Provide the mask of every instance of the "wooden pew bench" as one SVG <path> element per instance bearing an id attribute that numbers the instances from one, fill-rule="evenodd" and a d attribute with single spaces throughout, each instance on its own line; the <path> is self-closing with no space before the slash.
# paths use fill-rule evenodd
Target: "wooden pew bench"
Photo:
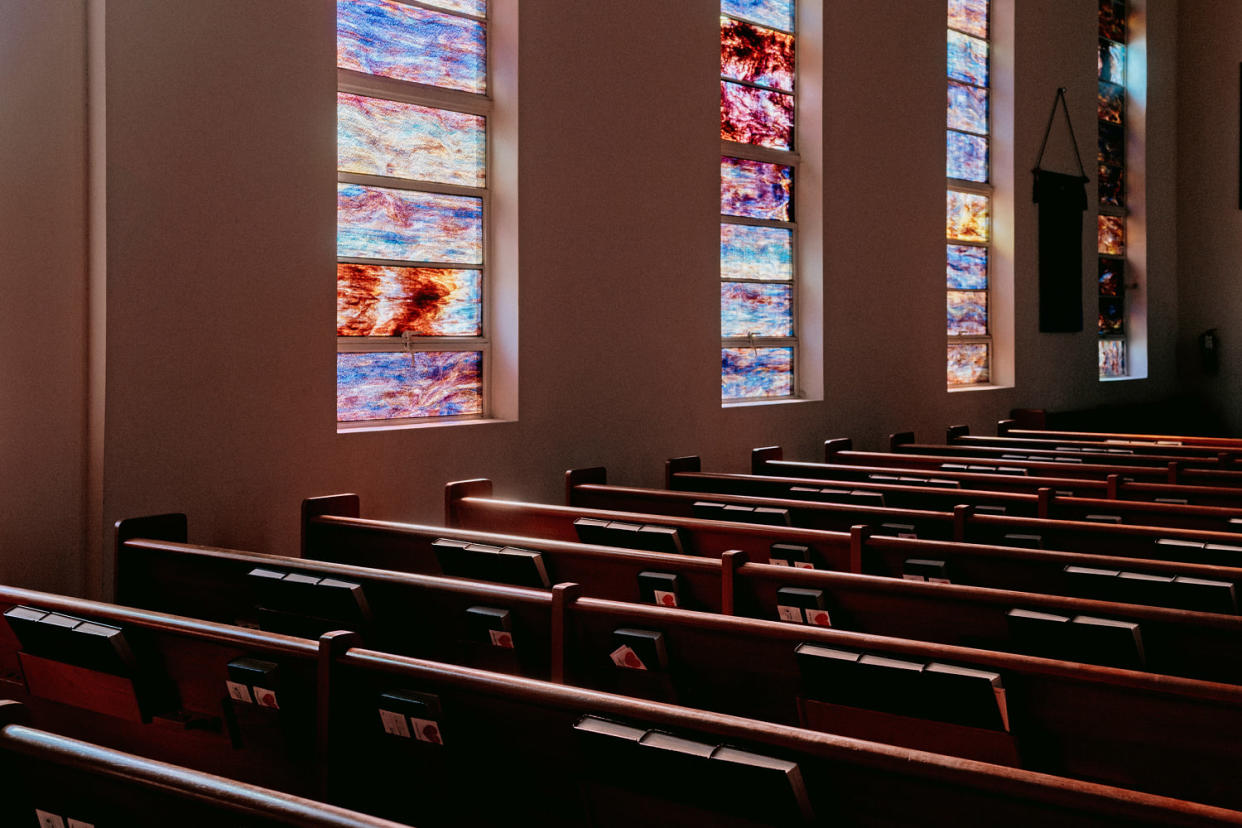
<path id="1" fill-rule="evenodd" d="M 588 687 L 786 724 L 804 724 L 853 736 L 932 749 L 1231 805 L 1242 802 L 1242 794 L 1205 774 L 1205 762 L 1238 763 L 1242 748 L 1231 735 L 1242 725 L 1242 687 L 1099 666 L 846 631 L 578 597 L 574 588 L 562 585 L 549 601 L 551 638 L 546 644 L 553 678 Z M 843 682 L 820 682 L 798 651 L 803 645 L 847 652 L 919 667 L 935 663 L 996 674 L 1007 692 L 1007 727 L 997 720 L 990 729 L 964 725 L 953 711 L 956 696 L 906 684 L 905 673 L 881 669 L 880 692 L 842 699 L 834 695 Z M 1102 647 L 1119 655 L 1112 629 Z M 910 583 L 934 600 L 938 588 Z M 339 576 L 360 574 L 360 568 L 337 567 Z M 1163 610 L 1127 608 L 1153 618 Z M 789 570 L 784 577 L 827 574 Z M 140 548 L 152 542 L 134 539 L 126 547 Z M 527 649 L 542 646 L 528 638 L 519 645 Z M 1091 631 L 1082 626 L 1077 635 L 1086 640 Z M 1174 730 L 1180 733 L 1171 744 L 1167 735 Z M 1135 718 L 1114 715 L 1129 710 Z"/>
<path id="2" fill-rule="evenodd" d="M 435 543 L 446 536 L 495 547 L 513 546 L 540 551 L 549 583 L 576 582 L 586 595 L 614 600 L 657 603 L 656 582 L 676 576 L 660 598 L 677 606 L 734 615 L 734 607 L 760 606 L 756 601 L 735 597 L 749 589 L 748 573 L 756 570 L 739 551 L 725 551 L 719 561 L 633 549 L 594 546 L 515 534 L 509 535 L 362 519 L 356 494 L 309 498 L 303 503 L 302 558 L 432 575 L 460 575 L 461 567 L 444 570 Z M 859 560 L 865 574 L 984 587 L 1177 608 L 1201 612 L 1237 614 L 1242 569 L 1227 567 L 948 542 L 933 542 L 873 535 L 863 527 L 853 527 L 848 539 L 851 561 Z M 815 568 L 811 547 L 769 546 L 787 557 L 779 565 Z M 541 531 L 542 521 L 527 525 L 512 501 L 488 501 L 507 512 L 514 531 Z M 515 583 L 498 571 L 493 578 L 469 572 L 465 577 Z M 826 533 L 834 544 L 848 542 L 841 533 Z M 758 617 L 775 617 L 775 606 L 767 606 Z M 1118 573 L 1111 581 L 1097 576 L 1101 570 Z M 545 507 L 529 503 L 531 509 L 540 513 Z"/>
<path id="3" fill-rule="evenodd" d="M 953 446 L 998 448 L 1019 452 L 1053 452 L 1086 458 L 1141 457 L 1159 456 L 1192 460 L 1209 460 L 1224 468 L 1238 461 L 1238 451 L 1222 445 L 1174 445 L 1170 442 L 1066 439 L 1059 439 L 1053 436 L 1043 437 L 1001 435 L 995 436 L 971 435 L 967 425 L 949 426 L 946 431 L 946 444 Z"/>
<path id="4" fill-rule="evenodd" d="M 966 457 L 949 454 L 927 454 L 861 451 L 853 450 L 850 439 L 836 438 L 825 442 L 825 461 L 834 464 L 921 470 L 939 472 L 948 471 L 1047 476 L 1091 480 L 1104 480 L 1114 474 L 1137 481 L 1150 482 L 1183 483 L 1237 488 L 1242 486 L 1242 471 L 1232 469 L 1187 467 L 1183 459 L 1175 458 L 1164 464 L 1127 465 L 1120 463 L 1062 462 L 1034 459 L 1002 459 L 983 456 Z"/>
<path id="5" fill-rule="evenodd" d="M 28 726 L 24 706 L 15 701 L 0 701 L 0 812 L 0 822 L 7 826 L 36 825 L 63 828 L 67 825 L 200 828 L 363 828 L 402 828 L 402 824 L 266 788 L 134 755 Z"/>
<path id="6" fill-rule="evenodd" d="M 1085 498 L 1059 494 L 1052 487 L 1041 487 L 1033 493 L 997 492 L 984 489 L 967 489 L 949 485 L 913 485 L 897 481 L 875 481 L 826 480 L 809 477 L 731 474 L 703 472 L 698 456 L 672 458 L 666 462 L 665 488 L 680 491 L 711 492 L 814 501 L 880 505 L 921 510 L 948 511 L 961 504 L 976 506 L 976 511 L 1019 517 L 1035 517 L 1060 520 L 1094 520 L 1237 533 L 1242 532 L 1242 505 L 1236 508 L 1100 498 Z M 937 478 L 926 478 L 931 484 Z"/>
<path id="7" fill-rule="evenodd" d="M 605 469 L 597 468 L 570 470 L 566 475 L 567 502 L 572 506 L 592 509 L 725 519 L 726 514 L 739 521 L 762 509 L 762 517 L 805 528 L 844 531 L 853 525 L 868 525 L 873 533 L 902 537 L 1040 548 L 1115 556 L 1229 565 L 1242 561 L 1242 548 L 1236 533 L 1079 521 L 1054 520 L 983 514 L 970 505 L 957 506 L 952 513 L 814 502 L 784 498 L 770 498 L 703 492 L 689 492 L 607 485 Z"/>
<path id="8" fill-rule="evenodd" d="M 1218 447 L 1228 450 L 1242 449 L 1242 439 L 1223 437 L 1195 435 L 1171 435 L 1116 432 L 1095 432 L 1049 429 L 1034 426 L 1033 420 L 1044 422 L 1044 412 L 1039 411 L 1034 418 L 1028 415 L 1018 419 L 1002 419 L 997 422 L 997 435 L 1021 438 L 1056 439 L 1096 442 L 1116 442 L 1124 445 L 1130 443 L 1144 444 Z"/>
<path id="9" fill-rule="evenodd" d="M 1049 489 L 1057 496 L 1178 503 L 1242 509 L 1242 492 L 1238 488 L 1178 483 L 1133 481 L 1116 472 L 1101 480 L 1021 474 L 994 473 L 994 469 L 973 472 L 941 469 L 931 472 L 925 469 L 784 460 L 779 445 L 752 449 L 751 473 L 755 475 L 861 482 L 913 482 L 933 479 L 953 481 L 963 488 L 996 492 L 1037 493 L 1042 489 Z"/>
<path id="10" fill-rule="evenodd" d="M 1192 450 L 1188 453 L 1135 452 L 1128 449 L 1117 448 L 1088 450 L 1078 446 L 1060 446 L 1055 441 L 1044 445 L 1027 446 L 1002 444 L 992 445 L 959 437 L 951 438 L 945 444 L 917 443 L 913 432 L 901 432 L 890 435 L 889 452 L 904 454 L 951 456 L 965 458 L 971 463 L 977 458 L 1003 461 L 1014 460 L 1078 464 L 1091 464 L 1130 467 L 1154 467 L 1167 470 L 1170 464 L 1175 464 L 1186 470 L 1226 470 L 1234 467 L 1236 456 L 1229 452 L 1206 452 Z"/>

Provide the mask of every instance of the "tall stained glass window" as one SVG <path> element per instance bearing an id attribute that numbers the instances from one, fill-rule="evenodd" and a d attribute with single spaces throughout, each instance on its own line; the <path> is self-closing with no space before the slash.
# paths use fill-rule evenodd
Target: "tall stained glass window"
<path id="1" fill-rule="evenodd" d="M 1098 363 L 1100 379 L 1128 376 L 1126 316 L 1125 309 L 1126 253 L 1125 123 L 1127 28 L 1126 0 L 1099 0 L 1098 92 L 1098 183 L 1099 215 L 1098 219 L 1099 335 Z"/>
<path id="2" fill-rule="evenodd" d="M 722 397 L 725 402 L 796 396 L 797 341 L 795 335 L 795 220 L 793 195 L 798 168 L 795 129 L 795 0 L 721 0 L 721 257 Z"/>
<path id="3" fill-rule="evenodd" d="M 483 299 L 487 248 L 488 180 L 488 28 L 486 0 L 337 0 L 338 93 L 337 368 L 337 416 L 339 422 L 408 420 L 483 415 L 484 375 L 489 355 Z"/>
<path id="4" fill-rule="evenodd" d="M 990 316 L 990 281 L 992 192 L 990 148 L 989 35 L 990 0 L 948 0 L 946 157 L 947 193 L 947 216 L 946 297 L 948 342 L 947 383 L 950 388 L 991 383 L 992 347 Z"/>

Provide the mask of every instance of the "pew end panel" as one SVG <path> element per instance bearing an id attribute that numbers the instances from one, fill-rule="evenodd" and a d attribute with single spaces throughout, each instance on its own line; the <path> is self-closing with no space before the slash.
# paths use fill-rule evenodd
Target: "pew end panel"
<path id="1" fill-rule="evenodd" d="M 853 450 L 852 438 L 832 438 L 824 442 L 824 462 L 829 463 L 837 462 L 837 457 L 841 452 Z"/>
<path id="2" fill-rule="evenodd" d="M 766 467 L 769 462 L 783 460 L 783 450 L 781 446 L 755 447 L 751 452 L 751 474 L 760 475 L 767 473 Z"/>
<path id="3" fill-rule="evenodd" d="M 461 527 L 458 506 L 460 500 L 467 497 L 491 497 L 493 492 L 493 485 L 491 480 L 486 478 L 450 482 L 445 489 L 445 525 L 451 527 Z"/>
<path id="4" fill-rule="evenodd" d="M 700 472 L 702 466 L 701 459 L 697 454 L 667 459 L 665 465 L 664 487 L 671 489 L 674 476 L 679 473 L 686 472 Z"/>
<path id="5" fill-rule="evenodd" d="M 1017 421 L 1009 418 L 998 420 L 996 426 L 996 435 L 1001 437 L 1008 436 L 1013 429 L 1017 427 Z"/>
<path id="6" fill-rule="evenodd" d="M 951 444 L 955 442 L 961 437 L 968 436 L 970 433 L 969 425 L 949 425 L 946 430 L 946 443 Z"/>
<path id="7" fill-rule="evenodd" d="M 325 516 L 333 516 L 355 518 L 360 517 L 360 496 L 353 493 L 340 494 L 307 498 L 301 502 L 301 541 L 300 548 L 302 557 L 308 557 L 308 527 L 314 518 Z"/>
<path id="8" fill-rule="evenodd" d="M 899 451 L 901 446 L 915 442 L 915 433 L 912 431 L 890 433 L 888 442 L 889 451 L 894 452 Z"/>
<path id="9" fill-rule="evenodd" d="M 570 469 L 564 473 L 565 492 L 564 505 L 574 505 L 574 491 L 578 486 L 592 484 L 603 485 L 607 484 L 607 475 L 606 468 L 601 466 Z"/>

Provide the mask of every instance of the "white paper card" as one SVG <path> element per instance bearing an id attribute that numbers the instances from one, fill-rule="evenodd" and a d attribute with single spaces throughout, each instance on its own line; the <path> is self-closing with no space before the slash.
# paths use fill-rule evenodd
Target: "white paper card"
<path id="1" fill-rule="evenodd" d="M 411 738 L 411 733 L 407 724 L 406 717 L 402 714 L 391 711 L 380 709 L 379 712 L 385 733 L 404 738 Z"/>
<path id="2" fill-rule="evenodd" d="M 795 561 L 794 566 L 795 568 L 806 569 L 814 569 L 814 564 L 810 562 L 806 561 Z"/>
<path id="3" fill-rule="evenodd" d="M 489 634 L 491 642 L 494 646 L 507 649 L 514 649 L 514 642 L 511 632 L 500 630 L 489 630 Z"/>
<path id="4" fill-rule="evenodd" d="M 229 696 L 234 700 L 245 703 L 253 703 L 249 688 L 244 684 L 231 681 L 227 681 L 226 683 Z"/>
<path id="5" fill-rule="evenodd" d="M 439 745 L 443 744 L 440 730 L 437 722 L 429 720 L 424 720 L 410 717 L 410 721 L 413 726 L 415 737 L 420 741 Z"/>
<path id="6" fill-rule="evenodd" d="M 807 622 L 812 625 L 824 627 L 831 627 L 831 620 L 828 612 L 820 609 L 808 609 L 806 612 Z"/>
<path id="7" fill-rule="evenodd" d="M 802 609 L 798 607 L 782 606 L 778 606 L 778 611 L 779 615 L 782 620 L 799 624 L 804 623 Z"/>
<path id="8" fill-rule="evenodd" d="M 68 821 L 68 828 L 96 828 L 93 824 L 70 818 Z"/>
<path id="9" fill-rule="evenodd" d="M 630 669 L 643 670 L 647 670 L 645 665 L 632 648 L 627 645 L 622 645 L 610 654 L 611 659 L 617 666 Z"/>
<path id="10" fill-rule="evenodd" d="M 65 828 L 65 824 L 61 816 L 38 809 L 36 809 L 36 815 L 39 822 L 40 828 Z"/>
<path id="11" fill-rule="evenodd" d="M 268 689 L 255 686 L 253 689 L 256 703 L 260 706 L 273 709 L 279 709 L 279 705 L 275 693 Z"/>
<path id="12" fill-rule="evenodd" d="M 655 601 L 658 605 L 668 607 L 678 607 L 676 593 L 660 590 L 654 590 Z"/>

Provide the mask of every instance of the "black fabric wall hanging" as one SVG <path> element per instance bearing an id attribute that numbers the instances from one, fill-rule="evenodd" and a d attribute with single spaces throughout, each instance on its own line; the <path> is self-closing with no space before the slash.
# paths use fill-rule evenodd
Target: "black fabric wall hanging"
<path id="1" fill-rule="evenodd" d="M 1034 171 L 1034 202 L 1039 205 L 1039 331 L 1044 332 L 1077 332 L 1083 330 L 1082 269 L 1083 218 L 1087 207 L 1086 176 L 1071 122 L 1065 96 L 1066 89 L 1062 87 L 1057 92 Z M 1081 174 L 1075 176 L 1043 170 L 1040 166 L 1058 107 L 1062 108 Z"/>

